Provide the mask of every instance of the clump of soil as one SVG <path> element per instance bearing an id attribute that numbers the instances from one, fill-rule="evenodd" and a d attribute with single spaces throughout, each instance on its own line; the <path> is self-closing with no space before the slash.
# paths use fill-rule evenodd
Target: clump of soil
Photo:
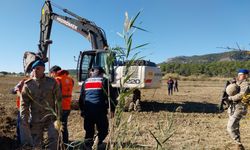
<path id="1" fill-rule="evenodd" d="M 17 110 L 12 108 L 7 109 L 6 107 L 0 107 L 0 140 L 1 150 L 10 150 L 15 149 L 17 148 L 16 133 L 16 122 Z"/>

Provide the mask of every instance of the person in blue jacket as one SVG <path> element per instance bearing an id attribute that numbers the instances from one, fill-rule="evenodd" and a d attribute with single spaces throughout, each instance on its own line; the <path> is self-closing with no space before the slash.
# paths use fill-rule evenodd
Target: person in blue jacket
<path id="1" fill-rule="evenodd" d="M 84 129 L 86 133 L 85 136 L 85 146 L 89 148 L 93 147 L 94 141 L 95 127 L 96 125 L 98 140 L 98 147 L 104 145 L 103 140 L 104 142 L 104 140 L 108 134 L 109 123 L 107 115 L 108 113 L 108 109 L 110 108 L 111 112 L 110 116 L 113 117 L 115 109 L 116 103 L 113 90 L 111 86 L 111 83 L 103 76 L 105 72 L 103 68 L 98 66 L 96 66 L 91 69 L 90 76 L 82 85 L 79 101 L 79 106 L 81 111 L 81 115 L 84 119 Z M 109 95 L 110 97 L 110 102 L 109 99 Z"/>

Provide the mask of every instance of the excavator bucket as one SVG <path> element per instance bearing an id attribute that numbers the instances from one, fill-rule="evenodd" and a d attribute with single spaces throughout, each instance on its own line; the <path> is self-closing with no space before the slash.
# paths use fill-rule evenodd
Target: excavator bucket
<path id="1" fill-rule="evenodd" d="M 26 73 L 30 73 L 31 71 L 31 67 L 34 62 L 39 59 L 41 58 L 36 54 L 37 53 L 27 51 L 24 53 L 23 60 L 24 72 Z"/>

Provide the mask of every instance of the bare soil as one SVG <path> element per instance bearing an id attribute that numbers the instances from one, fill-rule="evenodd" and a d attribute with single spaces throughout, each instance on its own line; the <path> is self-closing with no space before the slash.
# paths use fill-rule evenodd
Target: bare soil
<path id="1" fill-rule="evenodd" d="M 142 90 L 142 112 L 124 112 L 123 117 L 125 121 L 129 120 L 126 126 L 126 131 L 124 131 L 124 138 L 122 142 L 124 146 L 123 149 L 157 149 L 157 144 L 156 139 L 162 143 L 163 149 L 190 150 L 204 149 L 205 150 L 231 150 L 235 149 L 234 141 L 232 141 L 227 133 L 226 128 L 228 117 L 226 112 L 220 113 L 218 111 L 218 105 L 224 85 L 224 81 L 179 81 L 179 92 L 175 92 L 172 96 L 167 96 L 167 88 L 166 81 L 163 79 L 161 88 L 153 90 L 151 89 L 146 89 Z M 10 90 L 23 77 L 0 77 L 0 142 L 1 150 L 17 149 L 16 134 L 16 117 L 17 113 L 15 99 L 15 95 L 10 94 Z M 70 141 L 82 140 L 84 136 L 83 121 L 78 110 L 72 110 L 69 119 L 69 133 Z M 250 115 L 248 114 L 241 122 L 241 129 L 240 127 L 242 141 L 246 149 L 250 149 Z M 173 132 L 174 132 L 172 136 L 163 143 L 163 141 Z M 77 89 L 75 87 L 75 98 L 77 98 Z M 168 129 L 172 122 L 173 123 L 169 131 Z"/>

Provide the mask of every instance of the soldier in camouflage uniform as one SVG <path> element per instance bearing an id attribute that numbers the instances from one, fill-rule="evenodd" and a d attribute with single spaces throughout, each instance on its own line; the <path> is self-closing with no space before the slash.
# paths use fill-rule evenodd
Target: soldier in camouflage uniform
<path id="1" fill-rule="evenodd" d="M 32 69 L 34 74 L 34 77 L 25 81 L 22 91 L 21 106 L 20 110 L 21 120 L 21 126 L 24 128 L 21 132 L 21 145 L 28 145 L 36 149 L 42 149 L 43 144 L 43 132 L 48 131 L 48 149 L 52 150 L 56 150 L 57 148 L 58 131 L 55 129 L 54 123 L 56 120 L 56 116 L 52 114 L 52 110 L 59 114 L 60 114 L 61 110 L 59 109 L 62 107 L 57 107 L 60 102 L 62 98 L 60 88 L 54 78 L 46 77 L 44 73 L 45 69 L 45 65 L 42 61 L 38 60 L 32 65 Z M 30 120 L 30 123 L 27 122 Z"/>
<path id="2" fill-rule="evenodd" d="M 230 105 L 228 109 L 229 117 L 228 123 L 227 126 L 227 130 L 231 138 L 235 141 L 237 145 L 237 149 L 244 150 L 244 148 L 241 142 L 240 135 L 239 126 L 240 128 L 240 120 L 246 115 L 247 111 L 247 105 L 243 103 L 241 101 L 244 95 L 246 95 L 250 93 L 249 86 L 247 79 L 248 77 L 249 71 L 245 69 L 240 69 L 238 73 L 238 78 L 236 84 L 238 86 L 239 90 L 238 92 L 229 94 L 231 92 L 227 92 L 229 95 L 228 99 L 230 103 Z M 227 90 L 228 91 L 230 91 L 229 86 Z"/>

